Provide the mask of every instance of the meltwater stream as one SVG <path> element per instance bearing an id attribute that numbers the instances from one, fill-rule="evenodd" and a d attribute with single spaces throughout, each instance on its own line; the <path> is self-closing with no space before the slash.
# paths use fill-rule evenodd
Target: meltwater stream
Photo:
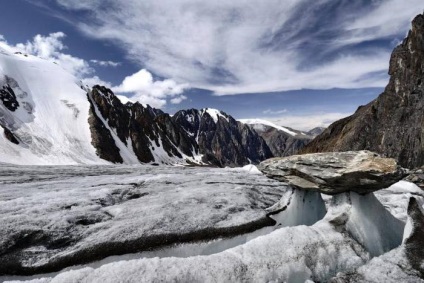
<path id="1" fill-rule="evenodd" d="M 0 276 L 0 282 L 12 280 L 30 280 L 40 278 L 53 277 L 65 271 L 81 269 L 86 267 L 97 268 L 106 264 L 114 262 L 131 260 L 145 258 L 152 258 L 157 257 L 161 258 L 170 257 L 178 257 L 182 258 L 194 256 L 206 256 L 222 252 L 226 250 L 246 243 L 258 237 L 266 235 L 280 228 L 302 225 L 312 225 L 323 218 L 326 213 L 326 209 L 325 204 L 319 193 L 293 190 L 289 197 L 281 200 L 281 207 L 287 206 L 283 210 L 270 216 L 278 223 L 273 226 L 264 227 L 253 232 L 240 235 L 230 238 L 220 238 L 210 241 L 191 243 L 176 244 L 155 250 L 109 257 L 83 265 L 71 266 L 57 272 L 33 275 L 34 276 Z"/>

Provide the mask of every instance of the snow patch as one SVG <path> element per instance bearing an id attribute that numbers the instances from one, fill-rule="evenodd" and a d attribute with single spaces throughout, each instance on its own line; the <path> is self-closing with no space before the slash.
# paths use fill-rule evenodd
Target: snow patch
<path id="1" fill-rule="evenodd" d="M 215 123 L 217 123 L 219 118 L 220 117 L 224 119 L 228 122 L 230 122 L 229 121 L 228 117 L 224 116 L 220 110 L 210 108 L 206 108 L 201 110 L 203 116 L 205 112 L 206 113 L 210 115 L 208 116 L 211 116 Z"/>
<path id="2" fill-rule="evenodd" d="M 296 136 L 298 134 L 284 127 L 280 126 L 277 125 L 269 121 L 261 119 L 239 119 L 238 121 L 244 124 L 253 125 L 263 125 L 275 128 L 276 129 L 284 132 L 292 136 Z"/>

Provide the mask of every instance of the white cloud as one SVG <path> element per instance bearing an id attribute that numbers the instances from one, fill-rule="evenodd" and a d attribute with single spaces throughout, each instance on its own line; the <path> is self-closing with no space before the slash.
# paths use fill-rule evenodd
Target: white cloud
<path id="1" fill-rule="evenodd" d="M 91 61 L 90 59 L 90 63 L 92 63 L 99 66 L 106 67 L 117 67 L 121 65 L 121 63 L 119 62 L 109 61 L 105 61 L 92 59 Z"/>
<path id="2" fill-rule="evenodd" d="M 313 1 L 301 0 L 269 0 L 233 1 L 221 0 L 202 2 L 195 0 L 142 0 L 113 1 L 109 0 L 87 2 L 80 5 L 71 0 L 59 0 L 60 4 L 69 9 L 87 9 L 95 19 L 79 23 L 80 29 L 90 36 L 118 42 L 128 53 L 129 57 L 154 73 L 163 77 L 172 78 L 178 82 L 188 82 L 193 87 L 209 89 L 219 94 L 229 94 L 291 90 L 305 88 L 315 89 L 381 87 L 387 83 L 386 76 L 390 54 L 390 47 L 379 49 L 349 50 L 348 46 L 370 40 L 399 36 L 407 31 L 411 17 L 422 11 L 422 0 L 391 0 L 363 1 L 361 9 L 357 9 L 356 1 L 346 1 L 328 0 Z M 339 6 L 334 14 L 325 14 L 324 7 Z M 320 54 L 334 54 L 318 62 L 311 62 Z M 333 34 L 328 38 L 320 39 L 320 34 Z M 324 21 L 331 21 L 331 25 L 325 25 Z"/>
<path id="3" fill-rule="evenodd" d="M 288 110 L 287 109 L 275 110 L 274 110 L 269 109 L 265 110 L 261 113 L 268 115 L 275 115 L 282 114 L 288 112 Z"/>
<path id="4" fill-rule="evenodd" d="M 125 78 L 121 84 L 112 88 L 113 91 L 119 93 L 131 93 L 130 99 L 134 101 L 138 101 L 143 104 L 148 104 L 154 107 L 160 108 L 166 105 L 167 101 L 167 98 L 171 98 L 171 103 L 176 104 L 180 103 L 187 97 L 181 95 L 188 86 L 187 84 L 177 84 L 174 80 L 168 79 L 162 81 L 154 80 L 152 74 L 146 70 L 143 69 Z"/>
<path id="5" fill-rule="evenodd" d="M 108 88 L 112 88 L 112 84 L 110 82 L 104 81 L 97 76 L 93 76 L 91 77 L 83 78 L 82 80 L 83 84 L 88 86 L 91 87 L 95 85 L 99 85 L 104 86 Z"/>
<path id="6" fill-rule="evenodd" d="M 273 122 L 278 125 L 290 127 L 294 129 L 305 131 L 311 130 L 316 127 L 328 127 L 332 123 L 340 119 L 348 116 L 353 113 L 344 113 L 334 112 L 332 113 L 314 113 L 301 115 L 285 115 L 277 118 L 273 117 L 264 117 L 263 119 L 269 120 Z"/>
<path id="7" fill-rule="evenodd" d="M 182 101 L 187 99 L 187 97 L 183 95 L 176 97 L 171 99 L 170 102 L 173 104 L 180 104 Z"/>
<path id="8" fill-rule="evenodd" d="M 93 70 L 85 60 L 62 52 L 66 47 L 62 41 L 66 35 L 62 32 L 55 32 L 57 33 L 52 33 L 47 36 L 39 35 L 35 36 L 32 41 L 28 41 L 25 43 L 20 43 L 16 44 L 15 48 L 23 52 L 48 60 L 55 62 L 61 66 L 66 70 L 79 78 L 82 78 L 89 74 L 93 73 Z"/>
<path id="9" fill-rule="evenodd" d="M 90 87 L 94 85 L 102 85 L 112 89 L 118 93 L 125 93 L 131 101 L 138 101 L 144 104 L 148 104 L 154 107 L 160 108 L 166 105 L 168 97 L 172 104 L 178 104 L 187 98 L 182 94 L 188 86 L 187 84 L 179 84 L 170 79 L 160 80 L 154 80 L 152 74 L 144 69 L 136 73 L 125 78 L 119 86 L 114 86 L 109 82 L 103 80 L 97 76 L 86 60 L 63 53 L 66 48 L 62 41 L 66 35 L 62 32 L 51 33 L 47 36 L 37 35 L 32 40 L 25 43 L 19 43 L 14 46 L 10 45 L 5 41 L 4 37 L 0 35 L 0 47 L 10 50 L 12 52 L 18 51 L 33 55 L 56 63 L 60 65 L 66 70 L 83 81 L 84 84 Z M 92 59 L 91 63 L 102 66 L 110 66 L 117 67 L 120 63 L 109 61 L 101 61 Z"/>

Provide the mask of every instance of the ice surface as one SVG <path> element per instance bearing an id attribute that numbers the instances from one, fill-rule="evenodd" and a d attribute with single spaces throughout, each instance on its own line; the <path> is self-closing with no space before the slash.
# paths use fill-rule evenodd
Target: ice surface
<path id="1" fill-rule="evenodd" d="M 401 181 L 394 184 L 388 188 L 383 190 L 376 191 L 375 195 L 377 198 L 384 206 L 387 209 L 396 217 L 406 223 L 407 217 L 407 209 L 410 197 L 413 196 L 421 203 L 424 203 L 424 191 L 414 184 L 410 182 L 405 181 Z"/>
<path id="2" fill-rule="evenodd" d="M 88 268 L 63 273 L 52 279 L 47 279 L 43 282 L 166 282 L 172 281 L 177 282 L 303 282 L 309 279 L 315 281 L 324 281 L 330 277 L 335 275 L 338 270 L 344 270 L 357 267 L 365 263 L 368 259 L 367 255 L 358 244 L 335 230 L 332 226 L 325 222 L 320 222 L 311 227 L 303 226 L 279 229 L 267 235 L 255 239 L 243 245 L 230 249 L 218 254 L 185 258 L 157 258 L 123 261 L 108 264 L 96 269 Z"/>
<path id="3" fill-rule="evenodd" d="M 228 235 L 251 231 L 273 222 L 266 217 L 267 213 L 266 208 L 278 202 L 286 190 L 285 186 L 262 175 L 252 174 L 242 170 L 187 167 L 127 166 L 55 166 L 32 167 L 5 165 L 0 165 L 0 221 L 2 225 L 0 232 L 0 250 L 7 250 L 14 245 L 15 239 L 34 234 L 49 239 L 48 243 L 37 241 L 22 249 L 22 257 L 27 259 L 22 263 L 28 267 L 45 265 L 70 256 L 74 256 L 95 246 L 103 247 L 103 257 L 110 255 L 107 250 L 116 243 L 126 242 L 129 246 L 122 248 L 125 253 L 138 252 L 130 249 L 131 242 L 149 241 L 156 245 L 163 245 L 181 241 L 218 238 L 221 234 Z M 45 248 L 62 239 L 67 239 L 62 246 Z M 247 227 L 236 228 L 243 225 Z"/>
<path id="4" fill-rule="evenodd" d="M 378 256 L 397 247 L 401 244 L 405 224 L 390 214 L 376 198 L 373 193 L 368 194 L 364 196 L 351 192 L 350 197 L 352 205 L 350 212 L 349 219 L 346 226 L 348 231 L 352 234 L 353 238 L 363 245 L 370 252 L 371 256 Z"/>
<path id="5" fill-rule="evenodd" d="M 420 274 L 412 268 L 405 255 L 405 248 L 402 246 L 379 257 L 373 258 L 371 261 L 352 272 L 346 274 L 342 273 L 337 276 L 338 281 L 334 282 L 365 283 L 397 283 L 401 282 L 418 283 L 424 282 L 424 280 L 420 278 Z"/>
<path id="6" fill-rule="evenodd" d="M 279 202 L 267 211 L 278 211 L 283 210 L 283 212 L 271 217 L 277 221 L 278 225 L 281 225 L 285 227 L 301 225 L 311 225 L 324 218 L 326 211 L 325 204 L 321 197 L 320 193 L 316 192 L 296 190 L 291 188 L 291 192 L 287 193 Z"/>
<path id="7" fill-rule="evenodd" d="M 379 272 L 391 272 L 395 278 L 412 280 L 414 276 L 413 270 L 405 275 L 405 270 L 398 267 L 396 262 L 404 262 L 400 247 L 371 261 L 372 255 L 379 255 L 399 245 L 402 240 L 403 223 L 390 215 L 372 194 L 363 196 L 353 193 L 346 193 L 332 199 L 328 204 L 328 211 L 324 218 L 314 224 L 325 212 L 325 205 L 320 194 L 292 190 L 259 174 L 249 174 L 252 168 L 224 169 L 176 167 L 132 166 L 22 167 L 3 164 L 0 168 L 0 219 L 8 228 L 0 232 L 3 240 L 0 244 L 3 249 L 10 244 L 11 236 L 43 229 L 48 235 L 77 237 L 77 241 L 69 246 L 49 250 L 41 245 L 33 245 L 22 250 L 26 266 L 39 266 L 101 245 L 114 244 L 175 232 L 189 235 L 210 227 L 229 228 L 265 218 L 267 212 L 283 211 L 275 219 L 283 225 L 294 226 L 278 229 L 261 230 L 222 241 L 218 239 L 198 244 L 184 244 L 146 253 L 111 257 L 84 268 L 64 272 L 39 279 L 33 282 L 158 282 L 164 281 L 193 282 L 285 282 L 326 281 L 341 272 L 377 278 Z M 396 191 L 411 190 L 409 183 L 401 183 L 390 189 Z M 382 194 L 386 200 L 389 196 L 387 192 Z M 399 209 L 398 214 L 407 214 Z"/>

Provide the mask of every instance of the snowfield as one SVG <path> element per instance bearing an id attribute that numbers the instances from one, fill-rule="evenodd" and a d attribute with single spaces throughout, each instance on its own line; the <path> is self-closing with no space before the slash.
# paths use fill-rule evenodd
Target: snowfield
<path id="1" fill-rule="evenodd" d="M 402 260 L 402 240 L 409 196 L 415 195 L 422 203 L 424 194 L 412 183 L 400 182 L 385 190 L 363 196 L 353 193 L 345 193 L 333 198 L 323 197 L 318 193 L 306 193 L 289 189 L 283 184 L 261 175 L 253 165 L 235 169 L 221 169 L 194 167 L 114 166 L 22 166 L 0 164 L 0 220 L 2 227 L 0 231 L 0 280 L 32 280 L 36 282 L 283 282 L 327 281 L 335 276 L 355 271 L 359 274 L 365 273 L 376 282 L 390 282 L 385 276 L 379 281 L 378 273 L 391 270 L 395 260 Z M 401 269 L 393 269 L 397 280 L 415 278 Z M 391 261 L 387 252 L 398 257 Z M 24 277 L 36 273 L 40 275 Z M 373 271 L 374 277 L 367 273 Z"/>
<path id="2" fill-rule="evenodd" d="M 276 203 L 286 191 L 286 187 L 261 175 L 241 169 L 216 169 L 210 168 L 151 166 L 52 166 L 29 167 L 9 165 L 0 165 L 0 219 L 2 227 L 0 231 L 0 254 L 11 252 L 8 256 L 0 256 L 0 261 L 9 263 L 0 267 L 0 273 L 11 272 L 16 264 L 23 266 L 19 272 L 31 272 L 32 268 L 37 268 L 41 271 L 54 271 L 55 266 L 66 267 L 70 263 L 77 264 L 115 254 L 132 253 L 158 246 L 169 245 L 178 242 L 215 239 L 221 236 L 232 236 L 275 224 L 264 209 Z"/>
<path id="3" fill-rule="evenodd" d="M 61 67 L 51 62 L 30 55 L 20 54 L 14 54 L 12 50 L 6 50 L 4 46 L 0 46 L 0 83 L 2 87 L 6 81 L 17 95 L 17 100 L 20 106 L 14 113 L 10 111 L 0 102 L 0 122 L 13 131 L 20 141 L 20 145 L 13 144 L 5 138 L 3 134 L 0 135 L 0 161 L 5 163 L 42 165 L 55 164 L 107 164 L 107 162 L 97 157 L 95 148 L 91 145 L 91 135 L 88 122 L 89 106 L 86 90 L 82 89 L 80 82 Z"/>

